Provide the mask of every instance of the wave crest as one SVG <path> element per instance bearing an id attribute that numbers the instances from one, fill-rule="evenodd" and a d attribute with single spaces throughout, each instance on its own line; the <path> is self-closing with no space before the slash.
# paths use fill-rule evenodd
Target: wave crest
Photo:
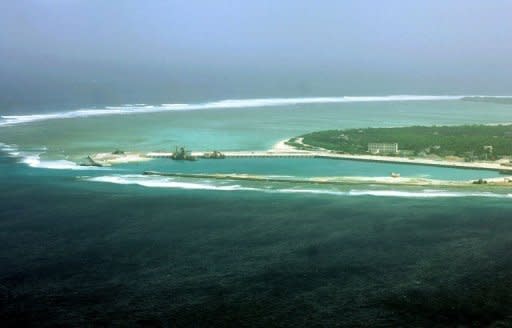
<path id="1" fill-rule="evenodd" d="M 102 109 L 80 109 L 71 111 L 42 114 L 24 115 L 1 115 L 0 126 L 6 126 L 55 119 L 65 119 L 109 115 L 120 115 L 169 111 L 181 111 L 211 109 L 229 109 L 244 108 L 267 107 L 286 106 L 306 104 L 352 103 L 355 102 L 381 102 L 404 101 L 429 101 L 452 100 L 459 100 L 467 96 L 446 96 L 424 95 L 392 95 L 388 96 L 369 96 L 321 97 L 299 98 L 266 98 L 244 99 L 230 99 L 203 103 L 189 104 L 164 104 L 156 106 L 141 104 L 118 106 L 108 106 Z"/>
<path id="2" fill-rule="evenodd" d="M 9 157 L 13 158 L 17 158 L 19 162 L 27 165 L 33 168 L 53 169 L 66 170 L 94 170 L 109 169 L 107 168 L 85 166 L 81 166 L 72 161 L 64 160 L 43 160 L 39 157 L 47 148 L 29 151 L 23 151 L 19 149 L 16 145 L 9 145 L 0 143 L 0 151 L 6 153 Z"/>
<path id="3" fill-rule="evenodd" d="M 152 188 L 163 188 L 178 189 L 228 191 L 252 191 L 268 193 L 299 194 L 319 194 L 336 196 L 357 197 L 363 196 L 384 197 L 409 198 L 450 198 L 473 197 L 500 198 L 511 198 L 512 194 L 505 194 L 486 192 L 467 192 L 444 190 L 436 190 L 426 189 L 414 191 L 378 189 L 380 190 L 364 189 L 353 189 L 346 191 L 341 190 L 317 189 L 289 188 L 271 188 L 267 186 L 266 188 L 249 187 L 238 185 L 213 184 L 211 181 L 191 182 L 180 181 L 173 178 L 157 176 L 138 175 L 113 175 L 93 177 L 84 177 L 84 181 L 108 183 L 127 185 L 135 185 Z"/>

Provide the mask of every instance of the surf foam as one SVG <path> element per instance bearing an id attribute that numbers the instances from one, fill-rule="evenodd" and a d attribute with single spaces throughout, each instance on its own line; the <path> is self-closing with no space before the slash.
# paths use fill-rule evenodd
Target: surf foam
<path id="1" fill-rule="evenodd" d="M 88 177 L 82 178 L 86 181 L 118 184 L 125 185 L 137 185 L 145 187 L 154 188 L 186 189 L 193 190 L 239 191 L 254 191 L 267 193 L 302 194 L 320 194 L 336 196 L 361 197 L 362 196 L 385 197 L 408 198 L 451 198 L 474 197 L 499 198 L 512 198 L 512 194 L 503 194 L 487 192 L 466 192 L 443 190 L 437 190 L 427 189 L 415 191 L 391 190 L 379 189 L 381 190 L 361 189 L 354 189 L 346 191 L 338 190 L 286 188 L 281 189 L 267 186 L 262 188 L 250 187 L 246 187 L 239 185 L 221 185 L 212 183 L 200 182 L 189 182 L 181 181 L 166 177 L 139 175 L 107 175 L 109 176 Z"/>
<path id="2" fill-rule="evenodd" d="M 216 185 L 210 184 L 175 181 L 169 178 L 156 177 L 152 177 L 141 175 L 114 175 L 110 176 L 103 176 L 88 178 L 84 179 L 87 181 L 96 182 L 102 182 L 125 185 L 129 185 L 133 184 L 146 187 L 160 188 L 188 189 L 193 190 L 216 190 L 225 191 L 248 190 L 257 190 L 256 188 L 242 187 L 239 185 Z"/>
<path id="3" fill-rule="evenodd" d="M 42 160 L 40 156 L 46 149 L 45 147 L 36 150 L 30 151 L 22 151 L 15 145 L 9 145 L 0 143 L 0 151 L 4 152 L 10 157 L 19 159 L 19 162 L 27 165 L 34 168 L 52 169 L 69 170 L 104 170 L 109 168 L 81 166 L 72 161 L 64 160 Z"/>
<path id="4" fill-rule="evenodd" d="M 142 104 L 115 106 L 108 106 L 102 109 L 82 109 L 64 112 L 49 113 L 45 114 L 21 115 L 1 115 L 0 126 L 6 126 L 55 119 L 66 119 L 97 116 L 108 115 L 120 115 L 169 111 L 182 111 L 212 109 L 227 109 L 246 108 L 265 107 L 286 106 L 306 104 L 350 103 L 357 102 L 381 102 L 404 101 L 430 101 L 453 100 L 459 100 L 467 96 L 446 96 L 424 95 L 392 95 L 388 96 L 369 96 L 323 97 L 297 98 L 266 98 L 244 99 L 230 99 L 203 103 L 181 104 L 165 104 L 154 106 Z"/>
<path id="5" fill-rule="evenodd" d="M 2 143 L 0 143 L 0 151 L 4 152 L 5 154 L 6 152 L 9 157 L 18 157 L 20 154 L 16 145 L 9 145 Z"/>
<path id="6" fill-rule="evenodd" d="M 72 161 L 64 160 L 40 160 L 40 154 L 26 154 L 26 153 L 21 156 L 20 162 L 26 164 L 31 167 L 36 168 L 52 169 L 67 170 L 81 170 L 100 169 L 96 167 L 87 167 L 78 165 Z"/>

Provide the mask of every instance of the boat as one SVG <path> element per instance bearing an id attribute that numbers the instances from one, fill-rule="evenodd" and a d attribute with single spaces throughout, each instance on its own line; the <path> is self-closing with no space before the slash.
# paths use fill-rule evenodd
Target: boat
<path id="1" fill-rule="evenodd" d="M 197 160 L 195 156 L 192 156 L 190 151 L 186 151 L 184 147 L 181 147 L 179 150 L 177 146 L 176 149 L 174 153 L 172 154 L 171 158 L 174 160 L 180 160 L 195 161 Z"/>
<path id="2" fill-rule="evenodd" d="M 225 157 L 226 156 L 222 153 L 218 151 L 212 151 L 214 152 L 210 152 L 204 153 L 202 157 L 206 159 L 224 159 Z"/>

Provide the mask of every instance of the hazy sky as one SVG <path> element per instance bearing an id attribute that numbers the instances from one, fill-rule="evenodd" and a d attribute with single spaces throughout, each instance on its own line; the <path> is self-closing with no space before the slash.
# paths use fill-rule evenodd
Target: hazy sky
<path id="1" fill-rule="evenodd" d="M 243 96 L 374 94 L 379 93 L 458 93 L 462 92 L 505 93 L 512 88 L 512 1 L 506 0 L 350 1 L 260 0 L 256 1 L 190 0 L 179 1 L 83 0 L 7 0 L 0 2 L 0 95 L 4 103 L 18 102 L 22 93 L 25 97 L 56 102 L 63 99 L 62 93 L 92 102 L 123 102 L 125 98 L 145 100 L 234 97 Z"/>

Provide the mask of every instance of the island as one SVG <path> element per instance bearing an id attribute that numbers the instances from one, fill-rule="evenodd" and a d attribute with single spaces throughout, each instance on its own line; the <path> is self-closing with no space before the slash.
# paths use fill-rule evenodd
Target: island
<path id="1" fill-rule="evenodd" d="M 512 125 L 498 125 L 425 126 L 419 126 L 384 128 L 371 128 L 317 131 L 279 141 L 270 150 L 210 151 L 190 151 L 183 148 L 176 148 L 174 152 L 157 151 L 145 153 L 138 153 L 119 151 L 89 155 L 84 165 L 104 166 L 157 159 L 185 160 L 244 158 L 279 157 L 316 158 L 339 160 L 349 160 L 436 166 L 455 168 L 487 170 L 497 171 L 506 176 L 489 179 L 476 179 L 465 181 L 449 181 L 401 177 L 399 172 L 390 172 L 390 176 L 377 178 L 363 177 L 311 177 L 307 179 L 294 179 L 283 181 L 278 178 L 265 176 L 236 174 L 191 174 L 175 172 L 164 172 L 146 171 L 145 174 L 156 175 L 179 176 L 187 178 L 206 178 L 219 179 L 327 184 L 354 184 L 358 183 L 445 186 L 487 185 L 492 186 L 512 186 Z"/>
<path id="2" fill-rule="evenodd" d="M 436 160 L 444 160 L 458 162 L 462 161 L 466 162 L 489 161 L 505 164 L 510 163 L 512 156 L 512 125 L 465 125 L 461 126 L 420 126 L 385 128 L 371 128 L 321 131 L 310 133 L 288 140 L 286 145 L 305 150 L 315 150 L 320 149 L 345 154 L 415 158 L 420 158 Z"/>

